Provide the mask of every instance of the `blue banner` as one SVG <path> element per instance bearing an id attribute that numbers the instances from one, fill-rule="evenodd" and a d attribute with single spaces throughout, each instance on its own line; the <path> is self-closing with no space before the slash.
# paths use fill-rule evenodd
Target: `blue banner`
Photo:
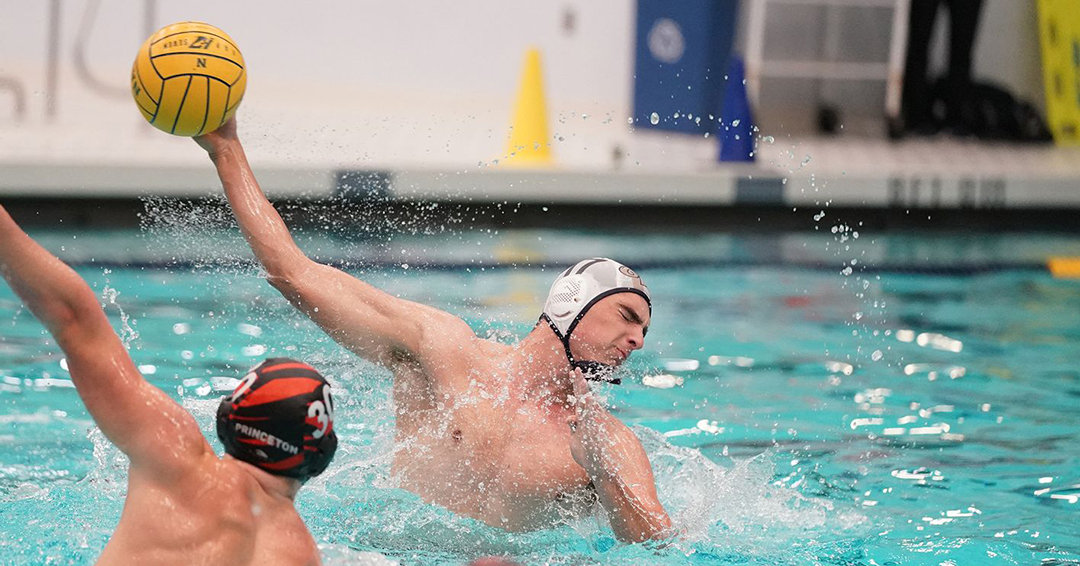
<path id="1" fill-rule="evenodd" d="M 721 108 L 726 73 L 728 68 L 737 22 L 738 0 L 638 0 L 633 118 L 635 126 L 679 132 L 701 134 L 715 131 L 715 120 Z"/>

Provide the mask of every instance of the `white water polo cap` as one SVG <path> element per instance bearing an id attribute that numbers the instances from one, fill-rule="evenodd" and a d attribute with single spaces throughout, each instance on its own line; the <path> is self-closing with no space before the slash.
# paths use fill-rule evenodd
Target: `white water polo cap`
<path id="1" fill-rule="evenodd" d="M 569 341 L 574 329 L 590 308 L 602 299 L 613 294 L 627 292 L 637 294 L 646 300 L 651 313 L 651 297 L 648 289 L 638 274 L 625 265 L 607 258 L 593 258 L 580 261 L 561 273 L 551 287 L 540 319 L 546 321 L 563 343 L 568 359 L 573 367 L 579 368 L 591 379 L 619 383 L 618 379 L 609 378 L 615 367 L 592 361 L 575 361 L 570 350 Z"/>

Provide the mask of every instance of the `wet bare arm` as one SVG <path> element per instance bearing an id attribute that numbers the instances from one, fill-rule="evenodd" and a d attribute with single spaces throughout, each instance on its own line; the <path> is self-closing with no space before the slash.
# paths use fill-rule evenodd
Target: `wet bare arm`
<path id="1" fill-rule="evenodd" d="M 104 434 L 130 458 L 133 466 L 151 467 L 156 475 L 164 479 L 172 477 L 210 449 L 193 418 L 163 392 L 147 382 L 138 371 L 109 322 L 92 290 L 74 271 L 27 236 L 0 206 L 0 273 L 33 314 L 45 325 L 65 354 L 72 380 L 87 409 Z"/>
<path id="2" fill-rule="evenodd" d="M 573 375 L 576 413 L 571 423 L 571 450 L 574 458 L 586 471 L 596 489 L 601 504 L 608 513 L 613 531 L 619 539 L 625 542 L 639 542 L 668 539 L 675 534 L 669 517 L 658 498 L 651 464 L 639 440 L 631 430 L 602 407 L 589 391 L 581 371 L 576 369 Z"/>
<path id="3" fill-rule="evenodd" d="M 309 260 L 296 244 L 283 220 L 261 190 L 248 162 L 238 137 L 234 118 L 213 133 L 195 139 L 208 153 L 215 165 L 226 195 L 245 238 L 258 260 L 267 272 L 268 281 L 331 337 L 363 358 L 389 366 L 402 359 L 401 353 L 409 353 L 423 363 L 425 359 L 436 359 L 438 355 L 434 350 L 447 342 L 446 338 L 473 336 L 471 329 L 463 321 L 443 311 L 392 296 L 338 269 Z"/>

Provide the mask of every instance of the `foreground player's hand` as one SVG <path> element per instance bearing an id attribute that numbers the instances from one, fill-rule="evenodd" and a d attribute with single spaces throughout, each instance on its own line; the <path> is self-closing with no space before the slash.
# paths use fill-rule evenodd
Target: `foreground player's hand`
<path id="1" fill-rule="evenodd" d="M 219 153 L 225 149 L 230 142 L 238 141 L 236 126 L 236 118 L 234 116 L 218 128 L 211 132 L 203 135 L 194 137 L 195 142 L 206 151 L 212 159 Z"/>
<path id="2" fill-rule="evenodd" d="M 571 434 L 570 448 L 574 460 L 584 469 L 591 478 L 611 473 L 605 457 L 605 445 L 612 441 L 607 420 L 613 417 L 602 408 L 599 402 L 591 391 L 580 369 L 575 369 L 570 373 L 574 394 L 574 413 L 568 421 Z"/>

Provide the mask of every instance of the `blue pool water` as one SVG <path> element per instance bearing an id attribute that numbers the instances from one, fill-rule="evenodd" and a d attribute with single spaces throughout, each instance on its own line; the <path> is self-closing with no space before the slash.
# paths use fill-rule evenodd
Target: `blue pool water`
<path id="1" fill-rule="evenodd" d="M 264 356 L 304 356 L 336 382 L 340 451 L 330 470 L 303 490 L 297 503 L 330 564 L 461 564 L 487 553 L 508 555 L 524 564 L 714 564 L 857 565 L 1080 564 L 1080 282 L 1054 279 L 1039 266 L 1047 254 L 1080 255 L 1080 238 L 1039 235 L 855 235 L 858 227 L 779 235 L 577 233 L 545 231 L 483 231 L 361 239 L 314 235 L 301 238 L 308 253 L 342 265 L 380 287 L 461 315 L 480 335 L 509 342 L 529 331 L 556 267 L 584 256 L 609 255 L 638 268 L 655 296 L 654 321 L 645 350 L 630 359 L 625 386 L 604 390 L 617 415 L 636 429 L 651 456 L 662 500 L 685 535 L 665 548 L 617 544 L 604 522 L 591 517 L 545 531 L 515 535 L 455 516 L 398 488 L 388 472 L 392 430 L 388 372 L 360 361 L 330 341 L 261 279 L 234 230 L 173 224 L 136 232 L 37 231 L 34 236 L 76 268 L 93 285 L 144 374 L 194 413 L 213 443 L 212 417 L 221 389 Z M 5 286 L 0 292 L 0 500 L 5 525 L 0 534 L 6 564 L 92 564 L 119 518 L 125 490 L 125 460 L 94 428 L 69 381 L 58 349 Z"/>

